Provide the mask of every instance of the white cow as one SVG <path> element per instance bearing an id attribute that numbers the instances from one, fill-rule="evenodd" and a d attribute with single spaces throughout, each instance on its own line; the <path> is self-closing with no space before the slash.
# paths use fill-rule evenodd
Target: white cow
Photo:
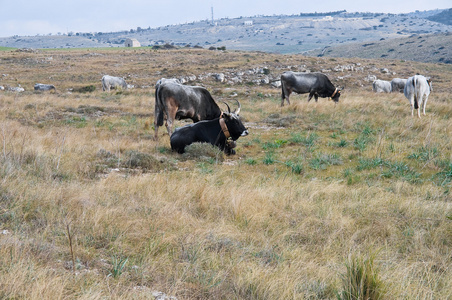
<path id="1" fill-rule="evenodd" d="M 407 79 L 395 78 L 391 80 L 391 86 L 392 92 L 403 92 L 404 90 Z"/>
<path id="2" fill-rule="evenodd" d="M 391 86 L 391 82 L 382 80 L 375 80 L 373 83 L 373 91 L 377 93 L 389 93 L 392 91 Z"/>
<path id="3" fill-rule="evenodd" d="M 107 75 L 104 75 L 101 80 L 102 84 L 103 91 L 110 91 L 111 88 L 117 89 L 118 88 L 127 89 L 127 85 L 124 79 L 120 77 L 116 77 Z"/>
<path id="4" fill-rule="evenodd" d="M 414 113 L 414 109 L 418 109 L 418 116 L 420 119 L 420 109 L 423 104 L 423 113 L 425 116 L 425 110 L 429 94 L 432 90 L 432 82 L 430 78 L 427 78 L 421 75 L 415 75 L 415 76 L 408 78 L 404 89 L 404 93 L 405 97 L 409 100 L 411 108 L 411 113 L 413 117 Z"/>

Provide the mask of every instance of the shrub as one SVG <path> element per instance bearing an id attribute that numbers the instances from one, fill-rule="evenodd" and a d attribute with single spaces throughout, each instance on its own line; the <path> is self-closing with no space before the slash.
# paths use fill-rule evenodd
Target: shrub
<path id="1" fill-rule="evenodd" d="M 341 156 L 337 154 L 322 154 L 317 157 L 311 160 L 310 162 L 310 166 L 312 169 L 319 170 L 323 170 L 327 168 L 328 166 L 333 165 L 339 165 L 343 164 Z"/>
<path id="2" fill-rule="evenodd" d="M 292 173 L 297 174 L 302 174 L 303 170 L 303 167 L 301 163 L 298 163 L 289 161 L 285 163 L 286 165 L 287 166 L 291 168 Z"/>
<path id="3" fill-rule="evenodd" d="M 189 145 L 185 148 L 185 152 L 182 156 L 186 159 L 197 159 L 203 161 L 207 161 L 213 163 L 224 162 L 224 154 L 219 148 L 208 143 L 194 143 Z"/>
<path id="4" fill-rule="evenodd" d="M 88 92 L 90 93 L 95 91 L 96 89 L 97 88 L 93 85 L 90 85 L 82 87 L 78 88 L 76 88 L 75 87 L 74 92 L 84 93 L 88 93 Z"/>
<path id="5" fill-rule="evenodd" d="M 270 165 L 274 163 L 275 163 L 274 154 L 271 152 L 267 152 L 263 161 L 264 164 L 266 165 Z"/>

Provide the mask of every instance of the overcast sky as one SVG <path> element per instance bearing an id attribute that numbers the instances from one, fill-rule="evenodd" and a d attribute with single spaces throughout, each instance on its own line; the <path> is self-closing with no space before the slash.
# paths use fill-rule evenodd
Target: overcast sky
<path id="1" fill-rule="evenodd" d="M 151 28 L 168 25 L 203 20 L 211 18 L 211 7 L 213 7 L 215 19 L 227 17 L 232 18 L 243 16 L 291 14 L 345 10 L 349 12 L 369 12 L 402 13 L 437 9 L 452 8 L 452 0 L 380 0 L 376 1 L 336 0 L 309 1 L 299 0 L 200 0 L 193 1 L 182 0 L 85 0 L 0 0 L 0 37 L 6 37 L 16 35 L 54 34 L 72 32 L 106 32 L 135 29 L 138 27 Z"/>

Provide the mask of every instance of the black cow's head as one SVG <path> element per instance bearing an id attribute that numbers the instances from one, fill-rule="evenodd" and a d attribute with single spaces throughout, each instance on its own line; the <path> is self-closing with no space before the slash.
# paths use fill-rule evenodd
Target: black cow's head
<path id="1" fill-rule="evenodd" d="M 227 127 L 232 140 L 237 140 L 240 136 L 244 136 L 248 135 L 248 131 L 243 124 L 241 120 L 239 115 L 235 113 L 223 112 L 222 116 L 225 121 L 225 123 Z"/>
<path id="2" fill-rule="evenodd" d="M 248 135 L 248 131 L 243 124 L 240 118 L 239 113 L 241 109 L 241 105 L 239 101 L 237 99 L 236 101 L 239 107 L 233 112 L 231 112 L 229 105 L 225 102 L 223 101 L 227 107 L 228 108 L 228 112 L 223 112 L 222 115 L 223 119 L 224 119 L 230 135 L 233 141 L 237 140 L 240 136 L 244 136 Z"/>
<path id="3" fill-rule="evenodd" d="M 331 97 L 332 100 L 336 103 L 340 102 L 339 101 L 339 98 L 341 94 L 341 90 L 343 89 L 336 88 L 332 96 Z"/>

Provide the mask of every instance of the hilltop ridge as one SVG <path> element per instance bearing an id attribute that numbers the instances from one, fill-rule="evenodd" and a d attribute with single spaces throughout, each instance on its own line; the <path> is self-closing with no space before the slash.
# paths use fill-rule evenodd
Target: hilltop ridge
<path id="1" fill-rule="evenodd" d="M 208 20 L 175 25 L 171 25 L 155 28 L 138 28 L 120 32 L 70 33 L 65 35 L 37 36 L 0 38 L 0 46 L 19 48 L 82 48 L 105 47 L 124 47 L 124 43 L 127 38 L 136 38 L 143 47 L 152 47 L 166 45 L 178 47 L 192 47 L 215 48 L 221 47 L 234 50 L 259 51 L 286 54 L 304 53 L 342 45 L 389 40 L 396 38 L 407 38 L 414 35 L 446 34 L 452 31 L 452 25 L 435 22 L 435 16 L 442 14 L 448 10 L 435 10 L 405 14 L 369 13 L 350 13 L 343 11 L 307 14 L 263 16 L 215 19 L 213 24 Z"/>

